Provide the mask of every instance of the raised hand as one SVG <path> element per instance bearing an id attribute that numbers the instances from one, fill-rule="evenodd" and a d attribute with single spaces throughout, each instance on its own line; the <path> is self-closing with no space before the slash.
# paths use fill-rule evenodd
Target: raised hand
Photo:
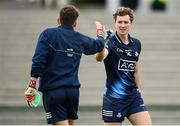
<path id="1" fill-rule="evenodd" d="M 95 23 L 97 32 L 97 36 L 101 36 L 104 37 L 105 33 L 105 26 L 103 26 L 100 22 L 96 21 Z"/>

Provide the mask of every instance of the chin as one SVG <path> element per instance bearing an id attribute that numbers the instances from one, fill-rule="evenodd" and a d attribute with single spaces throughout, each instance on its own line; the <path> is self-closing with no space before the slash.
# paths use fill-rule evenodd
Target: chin
<path id="1" fill-rule="evenodd" d="M 121 36 L 123 36 L 127 34 L 128 33 L 120 33 Z"/>

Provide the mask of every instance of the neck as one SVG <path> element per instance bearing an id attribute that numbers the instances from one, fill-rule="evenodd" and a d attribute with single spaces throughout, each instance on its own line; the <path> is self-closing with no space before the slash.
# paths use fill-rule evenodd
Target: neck
<path id="1" fill-rule="evenodd" d="M 124 35 L 119 35 L 119 36 L 124 44 L 128 44 L 129 43 L 128 34 Z"/>

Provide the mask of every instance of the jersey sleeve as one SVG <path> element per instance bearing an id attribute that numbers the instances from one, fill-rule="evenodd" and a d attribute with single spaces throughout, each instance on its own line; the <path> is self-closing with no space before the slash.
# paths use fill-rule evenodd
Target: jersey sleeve
<path id="1" fill-rule="evenodd" d="M 110 51 L 112 48 L 112 39 L 109 39 L 106 45 L 105 46 L 106 49 L 110 52 Z"/>

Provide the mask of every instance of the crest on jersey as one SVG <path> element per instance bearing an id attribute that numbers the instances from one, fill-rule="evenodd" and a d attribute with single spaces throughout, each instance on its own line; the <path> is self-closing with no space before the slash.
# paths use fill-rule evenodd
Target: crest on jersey
<path id="1" fill-rule="evenodd" d="M 119 111 L 116 116 L 117 118 L 121 118 L 122 116 L 122 115 Z"/>
<path id="2" fill-rule="evenodd" d="M 132 56 L 132 50 L 125 50 L 125 51 L 127 55 L 128 56 Z"/>

